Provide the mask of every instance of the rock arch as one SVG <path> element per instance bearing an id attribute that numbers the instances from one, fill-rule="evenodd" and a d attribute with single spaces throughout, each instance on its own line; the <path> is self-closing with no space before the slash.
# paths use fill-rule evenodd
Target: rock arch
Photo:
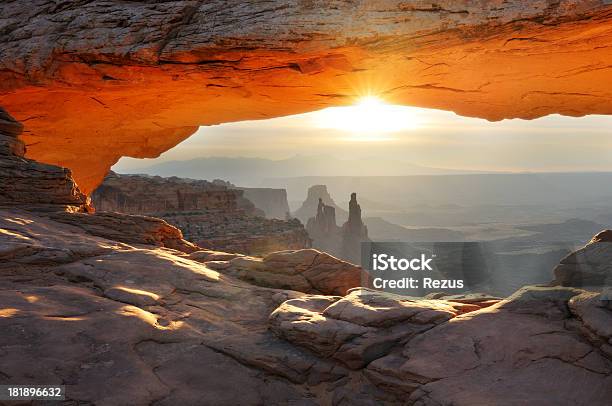
<path id="1" fill-rule="evenodd" d="M 451 110 L 459 114 L 495 120 L 514 117 L 529 119 L 553 113 L 577 116 L 588 114 L 612 114 L 612 5 L 606 0 L 519 1 L 378 1 L 360 2 L 313 1 L 241 2 L 212 1 L 52 3 L 40 0 L 31 2 L 3 2 L 0 6 L 0 105 L 26 126 L 22 136 L 30 158 L 70 168 L 82 190 L 88 194 L 121 156 L 155 157 L 191 135 L 199 126 L 248 119 L 262 119 L 350 103 L 357 97 L 372 91 L 395 103 Z"/>

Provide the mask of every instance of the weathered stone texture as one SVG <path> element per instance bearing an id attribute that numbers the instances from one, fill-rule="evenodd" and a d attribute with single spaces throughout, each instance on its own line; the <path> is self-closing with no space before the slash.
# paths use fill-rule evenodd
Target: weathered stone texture
<path id="1" fill-rule="evenodd" d="M 89 234 L 121 242 L 133 244 L 156 245 L 188 253 L 198 250 L 198 246 L 184 239 L 180 230 L 161 219 L 152 217 L 116 213 L 100 212 L 93 214 L 88 214 L 58 212 L 45 215 L 60 223 L 69 224 L 82 229 Z"/>
<path id="2" fill-rule="evenodd" d="M 295 291 L 256 286 L 208 266 L 214 263 L 253 259 L 217 252 L 196 251 L 190 254 L 151 245 L 123 243 L 91 234 L 87 228 L 13 209 L 0 211 L 0 343 L 0 384 L 66 384 L 67 401 L 105 405 L 127 404 L 308 405 L 429 405 L 442 404 L 471 405 L 509 404 L 508 399 L 524 404 L 606 406 L 612 394 L 612 309 L 602 305 L 601 294 L 568 287 L 527 287 L 503 301 L 484 296 L 437 299 L 409 298 L 362 289 L 351 289 L 346 296 L 310 295 Z M 283 276 L 310 272 L 305 259 L 314 259 L 303 252 L 283 252 L 259 262 Z"/>
<path id="3" fill-rule="evenodd" d="M 300 250 L 288 250 L 270 253 L 262 258 L 246 257 L 239 257 L 229 260 L 229 266 L 214 265 L 225 273 L 257 285 L 282 289 L 289 289 L 309 293 L 319 293 L 331 295 L 343 295 L 350 289 L 361 285 L 362 268 L 314 249 L 302 249 Z"/>

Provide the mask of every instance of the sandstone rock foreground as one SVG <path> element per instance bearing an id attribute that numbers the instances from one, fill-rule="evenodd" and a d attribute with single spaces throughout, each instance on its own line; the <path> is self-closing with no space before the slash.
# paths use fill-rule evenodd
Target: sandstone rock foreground
<path id="1" fill-rule="evenodd" d="M 314 249 L 303 249 L 299 250 L 288 250 L 271 253 L 262 258 L 246 257 L 233 258 L 224 265 L 217 261 L 214 266 L 223 272 L 256 285 L 275 288 L 289 289 L 309 293 L 320 293 L 330 295 L 343 295 L 350 289 L 362 285 L 362 271 L 360 267 L 334 257 L 325 252 L 321 252 Z"/>
<path id="2" fill-rule="evenodd" d="M 284 405 L 288 404 L 311 405 L 502 405 L 525 404 L 552 405 L 608 405 L 612 394 L 612 311 L 597 293 L 569 287 L 526 287 L 505 301 L 478 296 L 445 300 L 408 298 L 355 288 L 345 296 L 310 295 L 296 291 L 259 287 L 214 270 L 194 258 L 234 261 L 238 257 L 211 252 L 188 253 L 152 245 L 119 242 L 91 234 L 86 228 L 16 209 L 1 209 L 0 214 L 0 384 L 66 384 L 69 400 L 104 405 Z"/>
<path id="3" fill-rule="evenodd" d="M 88 195 L 121 156 L 155 157 L 191 135 L 198 126 L 249 119 L 263 119 L 352 103 L 359 97 L 374 93 L 394 103 L 451 110 L 459 114 L 495 120 L 515 117 L 532 118 L 554 113 L 576 116 L 588 114 L 611 114 L 612 5 L 607 0 L 413 1 L 201 1 L 125 1 L 56 2 L 36 1 L 5 1 L 0 4 L 0 104 L 27 127 L 24 138 L 31 158 L 71 169 L 82 191 Z"/>

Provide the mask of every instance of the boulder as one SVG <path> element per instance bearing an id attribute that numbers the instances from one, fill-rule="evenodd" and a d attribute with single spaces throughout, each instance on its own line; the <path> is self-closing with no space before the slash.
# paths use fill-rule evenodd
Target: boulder
<path id="1" fill-rule="evenodd" d="M 612 230 L 604 230 L 593 237 L 587 245 L 563 258 L 559 264 L 553 270 L 555 277 L 551 284 L 554 285 L 580 287 L 591 289 L 600 290 L 612 287 Z"/>
<path id="2" fill-rule="evenodd" d="M 410 394 L 410 402 L 423 405 L 451 402 L 458 405 L 505 404 L 511 399 L 520 403 L 604 405 L 612 393 L 612 365 L 597 343 L 593 343 L 582 333 L 576 330 L 572 325 L 587 327 L 577 313 L 568 310 L 568 304 L 583 294 L 581 290 L 569 288 L 526 287 L 507 299 L 485 309 L 458 316 L 445 323 L 416 336 L 405 344 L 403 350 L 375 360 L 367 367 L 375 381 L 387 380 L 388 389 L 398 394 Z M 606 310 L 603 321 L 612 322 L 612 313 Z"/>
<path id="3" fill-rule="evenodd" d="M 424 300 L 412 300 L 393 295 L 366 289 L 354 289 L 346 297 L 314 296 L 307 296 L 286 301 L 270 315 L 270 328 L 279 336 L 298 346 L 306 348 L 316 353 L 320 357 L 336 359 L 351 369 L 361 369 L 373 360 L 381 357 L 413 335 L 424 331 L 457 315 L 457 311 L 451 302 Z M 455 304 L 458 308 L 463 305 Z"/>
<path id="4" fill-rule="evenodd" d="M 226 272 L 243 280 L 262 286 L 295 290 L 307 293 L 319 293 L 331 295 L 344 295 L 348 289 L 359 286 L 361 282 L 361 268 L 350 263 L 343 261 L 328 254 L 314 249 L 278 251 L 261 258 L 245 257 L 235 258 L 230 261 L 231 265 Z"/>

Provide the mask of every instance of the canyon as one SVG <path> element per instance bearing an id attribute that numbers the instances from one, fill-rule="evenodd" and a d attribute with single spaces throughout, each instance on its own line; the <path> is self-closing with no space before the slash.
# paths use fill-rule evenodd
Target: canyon
<path id="1" fill-rule="evenodd" d="M 168 1 L 152 2 L 6 2 L 0 4 L 0 256 L 0 385 L 66 385 L 67 403 L 105 405 L 419 405 L 608 405 L 612 395 L 612 352 L 611 231 L 604 231 L 559 263 L 548 286 L 526 286 L 504 299 L 478 294 L 408 297 L 364 289 L 360 267 L 314 249 L 283 250 L 259 257 L 203 248 L 163 219 L 137 214 L 95 211 L 90 196 L 120 156 L 153 157 L 171 148 L 203 125 L 292 114 L 350 102 L 366 92 L 378 93 L 395 103 L 438 108 L 493 120 L 514 117 L 527 119 L 554 113 L 569 115 L 612 114 L 612 85 L 609 60 L 612 53 L 612 5 L 602 0 L 470 1 L 276 2 Z M 226 188 L 213 188 L 206 204 L 254 210 Z M 164 198 L 146 201 L 156 210 L 168 205 L 185 210 L 201 201 L 173 192 Z M 348 213 L 358 213 L 355 198 Z M 127 207 L 145 208 L 108 198 Z"/>
<path id="2" fill-rule="evenodd" d="M 238 189 L 227 183 L 219 180 L 213 182 L 173 177 L 167 178 L 138 175 L 121 175 L 113 173 L 107 175 L 104 181 L 92 194 L 92 202 L 98 211 L 154 216 L 164 220 L 180 229 L 186 239 L 206 248 L 253 255 L 262 255 L 281 250 L 307 248 L 311 247 L 311 241 L 305 229 L 298 220 L 265 219 L 265 213 L 244 196 L 246 194 L 255 195 L 258 202 L 263 204 L 273 214 L 278 213 L 278 207 L 283 207 L 282 197 L 287 196 L 280 191 L 272 189 Z M 285 199 L 284 205 L 288 206 Z"/>

